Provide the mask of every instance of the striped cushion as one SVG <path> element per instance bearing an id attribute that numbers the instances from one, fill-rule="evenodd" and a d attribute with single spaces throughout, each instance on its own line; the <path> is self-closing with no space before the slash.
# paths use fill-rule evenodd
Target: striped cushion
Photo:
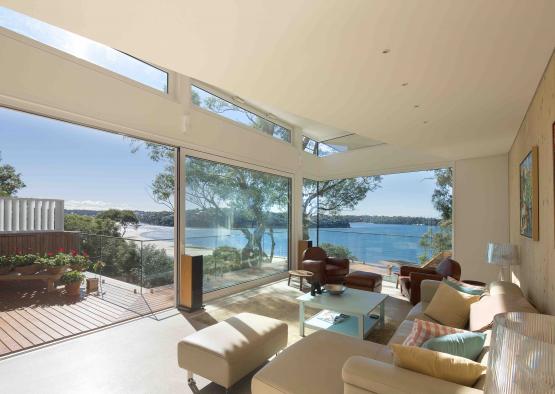
<path id="1" fill-rule="evenodd" d="M 407 337 L 403 343 L 404 346 L 420 346 L 426 341 L 431 338 L 452 334 L 465 332 L 465 330 L 455 328 L 446 326 L 433 322 L 415 319 L 411 332 Z"/>

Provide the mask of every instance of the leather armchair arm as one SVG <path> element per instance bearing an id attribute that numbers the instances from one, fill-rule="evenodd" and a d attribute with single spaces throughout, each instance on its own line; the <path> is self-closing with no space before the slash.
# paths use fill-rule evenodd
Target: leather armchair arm
<path id="1" fill-rule="evenodd" d="M 349 268 L 350 261 L 348 259 L 340 258 L 329 257 L 326 259 L 326 263 L 329 264 L 341 267 L 342 268 Z"/>
<path id="2" fill-rule="evenodd" d="M 415 305 L 421 301 L 421 282 L 424 280 L 431 280 L 440 281 L 444 278 L 438 274 L 433 274 L 418 272 L 411 272 L 410 275 L 410 282 L 411 280 L 410 289 L 410 301 L 412 305 Z"/>
<path id="3" fill-rule="evenodd" d="M 418 267 L 408 266 L 405 265 L 400 267 L 400 276 L 408 276 L 413 272 L 423 273 L 432 274 L 436 274 L 435 270 L 431 269 L 422 268 Z"/>
<path id="4" fill-rule="evenodd" d="M 302 261 L 302 269 L 305 270 L 312 272 L 315 276 L 312 278 L 319 280 L 321 282 L 324 277 L 325 271 L 325 266 L 326 262 L 322 260 L 306 260 Z M 310 283 L 310 278 L 308 278 Z"/>

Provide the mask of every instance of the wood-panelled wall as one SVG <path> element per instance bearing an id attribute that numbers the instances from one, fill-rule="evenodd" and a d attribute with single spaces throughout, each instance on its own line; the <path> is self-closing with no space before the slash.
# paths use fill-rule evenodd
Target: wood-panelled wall
<path id="1" fill-rule="evenodd" d="M 520 253 L 520 265 L 512 266 L 514 279 L 520 283 L 530 299 L 542 313 L 555 314 L 555 194 L 554 150 L 552 138 L 552 126 L 555 121 L 555 59 L 553 56 L 543 76 L 509 154 L 509 187 L 510 209 L 510 237 L 511 243 L 518 245 Z M 520 235 L 520 187 L 519 164 L 534 146 L 538 146 L 539 176 L 539 241 Z"/>
<path id="2" fill-rule="evenodd" d="M 48 232 L 27 232 L 23 233 L 17 232 L 0 234 L 0 255 L 12 255 L 19 252 L 24 253 L 33 253 L 37 254 L 54 253 L 61 248 L 69 252 L 71 250 L 79 250 L 79 232 L 64 232 L 50 231 Z"/>

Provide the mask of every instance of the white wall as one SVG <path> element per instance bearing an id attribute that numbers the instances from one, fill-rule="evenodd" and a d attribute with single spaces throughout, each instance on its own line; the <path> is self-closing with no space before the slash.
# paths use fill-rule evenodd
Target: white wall
<path id="1" fill-rule="evenodd" d="M 455 161 L 454 202 L 454 257 L 462 266 L 462 273 L 463 279 L 474 279 L 486 282 L 496 280 L 499 272 L 499 267 L 486 264 L 486 248 L 489 241 L 505 243 L 509 241 L 509 227 L 508 170 L 508 155 L 501 155 L 475 159 Z"/>

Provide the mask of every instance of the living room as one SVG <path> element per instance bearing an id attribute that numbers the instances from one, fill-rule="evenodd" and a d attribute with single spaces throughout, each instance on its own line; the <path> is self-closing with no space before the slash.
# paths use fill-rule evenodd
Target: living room
<path id="1" fill-rule="evenodd" d="M 0 308 L 0 349 L 7 349 L 0 362 L 1 375 L 20 377 L 0 382 L 1 392 L 286 392 L 290 393 L 329 392 L 551 392 L 554 382 L 541 373 L 553 370 L 555 214 L 554 210 L 555 28 L 552 23 L 555 3 L 536 0 L 529 2 L 423 2 L 417 5 L 389 1 L 338 3 L 325 1 L 293 2 L 188 2 L 140 3 L 0 1 L 0 45 L 2 56 L 0 83 L 2 158 L 7 164 L 14 134 L 31 131 L 34 119 L 16 130 L 3 114 L 67 124 L 67 136 L 88 132 L 140 142 L 145 165 L 139 170 L 157 175 L 147 163 L 170 175 L 166 193 L 151 195 L 168 204 L 173 226 L 155 242 L 138 237 L 133 227 L 121 228 L 116 241 L 99 241 L 100 258 L 90 252 L 98 245 L 82 236 L 74 243 L 93 260 L 82 270 L 78 302 L 69 302 L 60 278 L 38 290 L 32 305 L 6 297 Z M 437 170 L 451 170 L 449 233 L 450 250 L 437 250 L 406 268 L 399 253 L 380 266 L 324 254 L 316 247 L 337 236 L 325 229 L 327 194 L 321 187 L 338 180 L 369 179 Z M 29 195 L 2 194 L 0 254 L 12 266 L 19 251 L 2 238 L 70 232 L 67 217 L 78 214 L 64 195 Z M 407 363 L 406 348 L 412 331 L 430 326 L 414 320 L 450 327 L 441 336 L 460 334 L 482 343 L 478 352 L 464 357 L 412 345 L 407 347 L 433 353 L 435 372 Z M 184 271 L 199 256 L 214 269 L 204 272 L 204 293 L 202 310 L 185 312 L 176 308 L 188 304 L 183 295 L 194 275 Z M 46 30 L 25 30 L 44 23 L 109 48 L 108 63 L 97 63 L 88 50 L 61 35 L 41 36 Z M 164 261 L 163 271 L 149 271 L 151 259 L 143 256 L 129 271 L 115 273 L 123 252 L 109 260 L 105 245 L 114 245 L 130 254 L 148 251 Z M 38 138 L 21 138 L 20 158 L 27 149 L 46 154 L 31 174 L 53 183 L 55 170 L 48 162 L 49 145 Z M 147 65 L 149 80 L 140 80 L 138 68 L 109 68 L 121 55 Z M 314 181 L 315 196 L 311 230 L 305 230 L 307 181 Z M 60 252 L 37 246 L 44 276 Z M 529 325 L 540 329 L 491 345 L 491 334 L 508 335 L 505 330 L 529 329 Z M 51 209 L 33 223 L 25 208 L 31 199 Z M 234 249 L 218 249 L 223 229 L 239 239 Z M 0 280 L 1 295 L 19 286 L 12 279 L 20 274 L 10 265 L 9 280 Z M 334 311 L 324 328 L 309 323 L 316 313 Z M 254 197 L 265 204 L 263 210 L 240 213 Z M 203 211 L 217 216 L 210 228 L 199 229 Z M 379 252 L 361 237 L 357 245 L 370 256 Z M 120 178 L 106 189 L 131 189 L 129 180 Z M 102 300 L 84 286 L 97 277 Z M 64 217 L 54 201 L 65 201 L 65 229 L 55 226 Z M 523 338 L 536 338 L 526 343 L 526 358 L 516 354 Z M 446 317 L 461 305 L 463 322 Z M 13 12 L 36 21 L 17 25 Z M 438 215 L 434 223 L 417 224 L 437 231 L 442 218 Z M 517 317 L 525 323 L 518 327 L 502 325 Z M 235 269 L 217 268 L 218 256 Z M 438 372 L 441 364 L 451 363 L 446 372 Z M 43 292 L 47 305 L 35 302 Z M 95 271 L 92 262 L 108 264 Z M 340 189 L 352 196 L 356 187 Z M 349 322 L 350 335 L 340 332 Z M 52 228 L 27 226 L 50 223 Z M 34 132 L 48 131 L 35 125 Z M 98 145 L 106 158 L 111 154 Z"/>

